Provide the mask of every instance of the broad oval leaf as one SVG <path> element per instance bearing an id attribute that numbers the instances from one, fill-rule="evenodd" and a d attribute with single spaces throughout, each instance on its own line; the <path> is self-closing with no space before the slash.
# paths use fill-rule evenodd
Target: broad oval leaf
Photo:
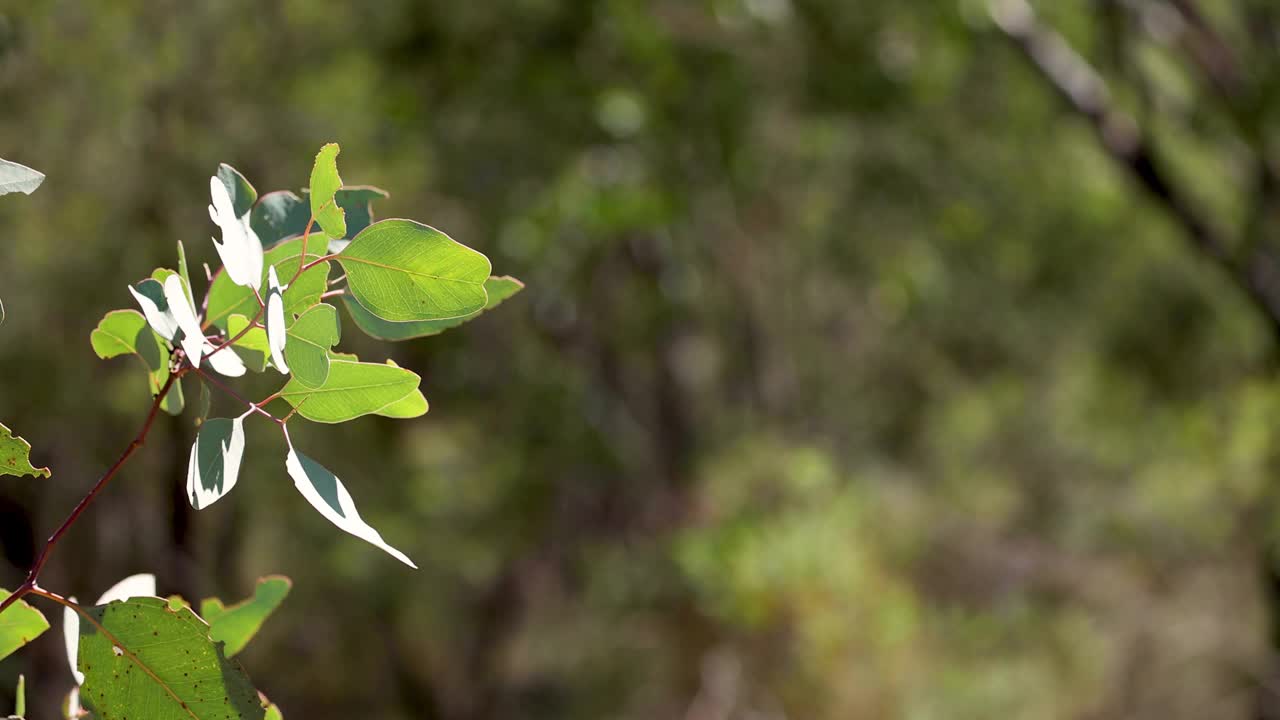
<path id="1" fill-rule="evenodd" d="M 420 338 L 438 334 L 476 318 L 483 312 L 493 309 L 512 296 L 524 289 L 524 283 L 510 276 L 488 278 L 485 282 L 487 302 L 483 310 L 464 317 L 441 320 L 431 320 L 411 322 L 392 322 L 384 320 L 371 313 L 349 294 L 343 296 L 344 303 L 355 324 L 368 335 L 381 340 L 400 341 Z"/>
<path id="2" fill-rule="evenodd" d="M 321 303 L 300 314 L 287 329 L 284 352 L 291 374 L 304 386 L 315 388 L 322 386 L 329 375 L 330 362 L 328 352 L 340 339 L 340 328 L 336 307 Z"/>
<path id="3" fill-rule="evenodd" d="M 297 409 L 298 414 L 310 421 L 325 423 L 339 423 L 370 414 L 376 414 L 394 406 L 419 387 L 420 377 L 411 371 L 393 365 L 338 361 L 331 358 L 329 374 L 320 388 L 308 388 L 293 377 L 280 392 L 281 397 Z"/>
<path id="4" fill-rule="evenodd" d="M 348 289 L 365 308 L 382 319 L 397 322 L 450 319 L 467 316 L 484 308 L 487 300 L 484 284 L 490 273 L 490 262 L 484 255 L 457 242 L 434 228 L 411 220 L 393 219 L 376 222 L 360 233 L 336 259 L 347 272 Z"/>
<path id="5" fill-rule="evenodd" d="M 19 600 L 0 614 L 0 660 L 8 656 L 40 635 L 50 627 L 44 615 L 23 600 Z M 11 592 L 0 588 L 0 603 L 8 598 Z"/>
<path id="6" fill-rule="evenodd" d="M 418 568 L 405 554 L 386 543 L 378 532 L 362 520 L 355 507 L 354 502 L 344 486 L 336 476 L 318 463 L 290 447 L 286 464 L 288 472 L 299 491 L 316 510 L 341 529 L 378 547 L 410 567 Z"/>
<path id="7" fill-rule="evenodd" d="M 119 581 L 100 596 L 95 604 L 102 605 L 115 601 L 119 601 L 141 596 L 155 596 L 157 592 L 156 577 L 148 572 L 129 576 Z M 63 635 L 68 662 L 77 685 L 84 683 L 84 677 L 78 668 L 79 640 L 80 629 L 79 614 L 70 607 L 63 607 Z M 71 699 L 75 709 L 79 710 L 78 693 Z M 71 596 L 70 600 L 74 603 L 76 599 Z"/>
<path id="8" fill-rule="evenodd" d="M 0 195 L 16 192 L 21 192 L 29 195 L 40 186 L 45 178 L 44 174 L 26 166 L 8 160 L 0 159 Z"/>
<path id="9" fill-rule="evenodd" d="M 90 340 L 96 354 L 104 360 L 131 352 L 140 360 L 148 374 L 148 387 L 152 397 L 158 394 L 169 377 L 168 348 L 163 340 L 139 312 L 131 310 L 118 310 L 107 313 L 91 333 Z M 174 383 L 162 404 L 162 409 L 173 415 L 181 414 L 183 407 L 183 396 L 180 384 Z"/>
<path id="10" fill-rule="evenodd" d="M 245 446 L 245 436 L 243 428 L 244 415 L 234 419 L 216 418 L 206 420 L 201 426 L 190 452 L 187 477 L 187 496 L 192 507 L 197 510 L 203 509 L 213 504 L 231 491 L 237 482 Z"/>
<path id="11" fill-rule="evenodd" d="M 51 477 L 51 472 L 48 467 L 36 468 L 31 464 L 29 456 L 31 445 L 21 437 L 15 436 L 9 428 L 0 423 L 0 475 L 7 475 L 20 476 L 29 475 L 35 477 L 42 476 L 46 478 Z"/>
<path id="12" fill-rule="evenodd" d="M 318 225 L 331 237 L 342 238 L 347 234 L 345 212 L 335 201 L 335 194 L 342 185 L 335 160 L 340 152 L 339 144 L 330 143 L 323 146 L 316 156 L 311 175 L 309 187 L 311 211 Z"/>
<path id="13" fill-rule="evenodd" d="M 173 609 L 166 600 L 158 598 L 134 598 L 82 610 L 78 669 L 86 676 L 81 691 L 84 702 L 99 708 L 110 708 L 113 717 L 135 717 L 150 720 L 223 720 L 230 718 L 261 720 L 265 713 L 256 691 L 239 663 L 226 657 L 220 645 L 209 638 L 209 627 L 186 607 Z"/>
<path id="14" fill-rule="evenodd" d="M 232 657 L 239 653 L 258 632 L 266 620 L 279 606 L 292 588 L 292 582 L 289 578 L 277 575 L 260 578 L 257 582 L 253 597 L 226 608 L 218 598 L 206 598 L 201 605 L 201 615 L 210 625 L 210 635 L 213 640 L 224 642 L 225 655 Z"/>

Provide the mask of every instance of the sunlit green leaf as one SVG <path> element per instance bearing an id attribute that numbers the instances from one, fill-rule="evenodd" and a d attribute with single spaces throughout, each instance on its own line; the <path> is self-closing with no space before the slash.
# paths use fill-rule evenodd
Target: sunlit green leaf
<path id="1" fill-rule="evenodd" d="M 343 296 L 344 303 L 355 324 L 369 336 L 379 339 L 393 341 L 401 341 L 435 335 L 474 319 L 484 312 L 494 308 L 523 289 L 525 285 L 514 277 L 489 277 L 485 282 L 488 301 L 482 310 L 463 317 L 440 320 L 430 320 L 411 322 L 390 322 L 373 315 L 348 293 Z"/>
<path id="2" fill-rule="evenodd" d="M 331 360 L 329 374 L 324 384 L 318 388 L 307 388 L 294 377 L 281 391 L 281 397 L 296 408 L 301 416 L 312 421 L 324 423 L 339 423 L 369 414 L 375 414 L 392 407 L 418 388 L 420 377 L 415 373 L 392 365 L 354 362 L 342 362 Z"/>
<path id="3" fill-rule="evenodd" d="M 347 273 L 348 290 L 369 311 L 382 319 L 397 322 L 447 319 L 467 316 L 484 308 L 487 300 L 484 284 L 489 276 L 490 262 L 485 256 L 453 240 L 440 231 L 415 221 L 395 219 L 377 222 L 360 233 L 337 259 Z"/>
<path id="4" fill-rule="evenodd" d="M 25 716 L 26 712 L 25 676 L 20 674 L 18 680 L 16 691 L 15 716 L 21 718 Z"/>
<path id="5" fill-rule="evenodd" d="M 0 423 L 0 475 L 30 476 L 37 477 L 42 476 L 46 478 L 51 477 L 51 471 L 47 468 L 36 468 L 30 463 L 29 454 L 32 446 L 24 439 L 13 434 L 8 427 Z"/>
<path id="6" fill-rule="evenodd" d="M 268 576 L 258 580 L 253 597 L 226 608 L 218 598 L 205 599 L 201 605 L 201 614 L 210 625 L 210 635 L 213 640 L 224 642 L 226 655 L 232 657 L 239 653 L 258 632 L 267 618 L 278 608 L 291 589 L 293 583 L 289 578 L 281 576 Z"/>
<path id="7" fill-rule="evenodd" d="M 329 143 L 322 147 L 316 157 L 311 174 L 309 188 L 311 210 L 317 224 L 331 237 L 342 238 L 346 236 L 345 212 L 334 200 L 335 194 L 342 185 L 336 162 L 340 149 L 337 143 Z"/>
<path id="8" fill-rule="evenodd" d="M 84 609 L 80 625 L 79 669 L 86 676 L 81 692 L 84 703 L 112 711 L 112 717 L 133 717 L 151 720 L 180 720 L 233 718 L 259 720 L 266 714 L 253 687 L 240 664 L 225 657 L 221 645 L 209 639 L 209 627 L 187 608 L 173 610 L 165 599 L 142 597 Z"/>
<path id="9" fill-rule="evenodd" d="M 330 364 L 328 350 L 339 342 L 340 328 L 336 308 L 330 305 L 322 303 L 312 307 L 298 317 L 286 331 L 287 337 L 284 352 L 291 373 L 302 385 L 313 388 L 322 386 L 329 373 Z"/>
<path id="10" fill-rule="evenodd" d="M 0 660 L 8 656 L 49 629 L 49 623 L 42 614 L 23 600 L 19 600 L 0 614 Z M 0 588 L 0 603 L 8 598 L 11 592 Z"/>
<path id="11" fill-rule="evenodd" d="M 287 470 L 300 493 L 328 520 L 343 530 L 378 547 L 410 567 L 418 568 L 405 554 L 386 543 L 378 532 L 362 520 L 351 497 L 342 483 L 335 475 L 318 463 L 290 447 L 287 459 Z"/>
<path id="12" fill-rule="evenodd" d="M 249 327 L 249 318 L 239 314 L 233 314 L 228 318 L 227 329 L 229 338 L 234 338 L 244 333 L 233 345 L 248 368 L 256 372 L 263 372 L 266 366 L 269 349 L 265 328 L 258 326 Z"/>

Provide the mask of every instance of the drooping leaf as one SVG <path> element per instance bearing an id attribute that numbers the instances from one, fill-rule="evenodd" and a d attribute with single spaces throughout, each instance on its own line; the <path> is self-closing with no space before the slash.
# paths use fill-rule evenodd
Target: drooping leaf
<path id="1" fill-rule="evenodd" d="M 33 640 L 49 628 L 49 623 L 42 614 L 23 600 L 19 600 L 0 614 L 0 660 L 6 657 Z M 0 602 L 6 600 L 11 593 L 0 588 Z"/>
<path id="2" fill-rule="evenodd" d="M 435 335 L 474 319 L 482 313 L 494 308 L 523 289 L 525 285 L 514 277 L 489 277 L 485 282 L 488 301 L 482 310 L 463 317 L 443 320 L 431 320 L 411 322 L 390 322 L 373 315 L 349 294 L 343 296 L 344 303 L 355 324 L 368 335 L 381 340 L 402 341 Z"/>
<path id="3" fill-rule="evenodd" d="M 281 287 L 274 267 L 268 269 L 268 290 L 266 298 L 265 319 L 266 335 L 273 365 L 281 374 L 288 374 L 290 370 L 284 355 L 287 339 L 284 306 Z"/>
<path id="4" fill-rule="evenodd" d="M 260 308 L 252 289 L 236 285 L 220 271 L 214 278 L 209 292 L 205 323 L 227 330 L 227 318 L 232 314 L 240 314 L 250 318 L 257 316 Z M 285 312 L 298 314 L 319 301 L 320 295 L 326 291 L 330 264 L 326 262 L 310 268 L 289 286 L 283 296 Z M 268 266 L 275 267 L 279 278 L 286 281 L 294 276 L 301 264 L 301 237 L 278 244 L 266 253 L 265 261 Z M 328 237 L 322 233 L 308 237 L 307 263 L 323 256 L 327 249 Z M 268 285 L 268 279 L 264 270 L 262 285 Z"/>
<path id="5" fill-rule="evenodd" d="M 151 720 L 207 720 L 231 718 L 259 720 L 266 714 L 244 670 L 236 661 L 226 658 L 220 645 L 208 638 L 208 626 L 185 607 L 174 611 L 162 598 L 135 598 L 84 609 L 81 623 L 79 668 L 85 677 L 81 692 L 86 703 L 112 712 L 112 717 L 133 717 Z"/>
<path id="6" fill-rule="evenodd" d="M 9 428 L 0 423 L 0 475 L 51 477 L 51 472 L 48 467 L 36 468 L 30 463 L 29 454 L 32 446 L 21 437 L 15 436 Z"/>
<path id="7" fill-rule="evenodd" d="M 212 203 L 209 208 L 210 219 L 221 229 L 221 240 L 214 239 L 215 247 L 223 263 L 224 272 L 235 284 L 256 289 L 260 287 L 264 255 L 263 247 L 252 228 L 248 209 L 238 214 L 226 186 L 216 175 L 210 181 Z"/>
<path id="8" fill-rule="evenodd" d="M 334 200 L 334 196 L 342 184 L 337 168 L 336 159 L 341 150 L 337 143 L 329 143 L 322 147 L 316 157 L 311 174 L 309 187 L 311 211 L 318 225 L 331 237 L 342 238 L 346 235 L 345 211 Z"/>
<path id="9" fill-rule="evenodd" d="M 410 419 L 424 415 L 429 409 L 428 402 L 420 390 L 415 390 L 398 401 L 387 406 L 375 413 L 377 415 L 394 419 Z"/>
<path id="10" fill-rule="evenodd" d="M 240 336 L 233 345 L 250 370 L 257 372 L 264 372 L 270 351 L 265 329 L 259 326 L 249 327 L 249 319 L 243 315 L 233 314 L 228 319 L 227 333 L 229 337 L 234 338 Z"/>
<path id="11" fill-rule="evenodd" d="M 210 625 L 210 636 L 213 640 L 224 642 L 226 655 L 232 657 L 239 653 L 258 632 L 267 618 L 278 608 L 292 587 L 292 580 L 283 576 L 267 576 L 258 580 L 253 597 L 226 608 L 218 598 L 210 598 L 202 601 L 201 614 Z"/>
<path id="12" fill-rule="evenodd" d="M 231 491 L 237 482 L 245 445 L 243 426 L 244 415 L 234 419 L 212 418 L 203 423 L 192 446 L 189 458 L 187 477 L 187 497 L 192 507 L 197 510 L 203 509 L 213 504 Z"/>
<path id="13" fill-rule="evenodd" d="M 0 159 L 0 195 L 16 192 L 21 192 L 29 195 L 40 186 L 45 178 L 43 173 L 15 162 Z"/>
<path id="14" fill-rule="evenodd" d="M 317 388 L 308 388 L 293 377 L 281 392 L 281 397 L 297 409 L 299 415 L 314 422 L 339 423 L 369 414 L 376 414 L 394 406 L 419 387 L 420 377 L 411 371 L 391 365 L 355 362 L 341 362 L 331 359 L 329 373 L 323 385 Z"/>
<path id="15" fill-rule="evenodd" d="M 225 163 L 220 163 L 215 176 L 224 186 L 232 203 L 232 207 L 236 218 L 242 217 L 250 212 L 258 197 L 257 191 L 242 174 L 233 167 Z"/>
<path id="16" fill-rule="evenodd" d="M 332 473 L 318 463 L 290 447 L 286 464 L 288 472 L 300 493 L 328 520 L 343 530 L 378 547 L 407 565 L 416 569 L 416 565 L 403 553 L 386 543 L 378 532 L 361 519 L 352 499 L 341 481 Z"/>
<path id="17" fill-rule="evenodd" d="M 490 262 L 485 256 L 453 240 L 440 231 L 415 221 L 394 219 L 377 222 L 360 233 L 337 259 L 347 273 L 348 289 L 365 308 L 382 319 L 397 322 L 447 319 L 467 316 L 485 307 L 487 300 L 484 284 L 490 273 Z"/>
<path id="18" fill-rule="evenodd" d="M 340 340 L 340 327 L 336 307 L 322 303 L 312 307 L 296 318 L 286 331 L 287 336 L 284 351 L 291 372 L 302 385 L 312 388 L 320 387 L 328 377 L 330 364 L 328 350 Z"/>

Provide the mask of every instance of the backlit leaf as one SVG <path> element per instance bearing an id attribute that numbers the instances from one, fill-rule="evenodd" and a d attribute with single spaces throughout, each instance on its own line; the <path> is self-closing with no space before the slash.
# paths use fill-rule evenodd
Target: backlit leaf
<path id="1" fill-rule="evenodd" d="M 213 325 L 225 330 L 227 326 L 227 318 L 232 314 L 240 314 L 250 318 L 257 316 L 260 308 L 252 289 L 234 284 L 223 272 L 215 276 L 210 288 L 205 321 L 206 326 Z M 320 295 L 327 290 L 329 263 L 325 262 L 309 269 L 288 287 L 283 296 L 285 312 L 298 314 L 320 301 Z M 301 263 L 301 237 L 278 244 L 265 254 L 265 261 L 268 266 L 275 267 L 279 278 L 286 281 L 294 276 Z M 307 262 L 316 260 L 327 251 L 328 237 L 321 232 L 308 238 Z M 263 285 L 267 285 L 268 279 L 264 270 Z"/>
<path id="2" fill-rule="evenodd" d="M 239 653 L 258 632 L 267 618 L 278 608 L 291 589 L 293 583 L 289 578 L 281 576 L 268 576 L 258 580 L 253 597 L 227 608 L 216 597 L 203 600 L 200 613 L 210 625 L 210 635 L 213 640 L 224 642 L 226 655 L 232 657 Z"/>
<path id="3" fill-rule="evenodd" d="M 414 221 L 396 219 L 377 222 L 359 234 L 337 259 L 347 273 L 348 290 L 369 311 L 382 319 L 397 322 L 447 319 L 467 316 L 485 307 L 487 299 L 484 283 L 489 276 L 490 262 L 485 256 L 453 240 L 438 230 Z"/>
<path id="4" fill-rule="evenodd" d="M 287 336 L 284 351 L 291 372 L 302 385 L 313 388 L 320 387 L 328 377 L 330 364 L 328 350 L 340 340 L 340 328 L 336 308 L 330 305 L 322 303 L 312 307 L 296 318 L 286 331 Z"/>
<path id="5" fill-rule="evenodd" d="M 373 315 L 348 293 L 343 296 L 344 303 L 355 324 L 369 336 L 379 339 L 393 341 L 401 341 L 435 335 L 474 319 L 484 312 L 494 308 L 523 289 L 525 285 L 514 277 L 489 277 L 485 282 L 487 301 L 485 306 L 482 310 L 463 317 L 443 320 L 430 320 L 411 322 L 390 322 Z"/>
<path id="6" fill-rule="evenodd" d="M 249 319 L 243 315 L 234 314 L 229 317 L 227 330 L 229 338 L 234 338 L 244 333 L 233 345 L 250 370 L 257 372 L 263 372 L 266 366 L 268 356 L 270 352 L 265 329 L 259 326 L 249 327 Z"/>
<path id="7" fill-rule="evenodd" d="M 309 188 L 311 210 L 317 224 L 331 237 L 342 238 L 346 235 L 345 212 L 334 200 L 334 196 L 342 184 L 337 168 L 336 159 L 341 150 L 337 143 L 329 143 L 322 147 L 316 157 L 311 174 Z"/>
<path id="8" fill-rule="evenodd" d="M 331 359 L 329 374 L 320 388 L 308 388 L 293 377 L 281 392 L 281 397 L 296 408 L 299 415 L 314 422 L 339 423 L 369 414 L 376 414 L 393 407 L 418 388 L 420 377 L 415 373 L 392 365 L 355 362 L 342 362 Z"/>
<path id="9" fill-rule="evenodd" d="M 19 600 L 0 614 L 0 660 L 8 656 L 40 635 L 49 628 L 49 623 L 42 614 L 23 600 Z M 8 590 L 0 589 L 0 603 L 11 595 Z"/>
<path id="10" fill-rule="evenodd" d="M 0 423 L 0 475 L 5 475 L 43 477 L 48 478 L 52 475 L 48 468 L 36 468 L 30 463 L 29 454 L 32 446 L 24 439 L 13 434 L 8 427 Z"/>

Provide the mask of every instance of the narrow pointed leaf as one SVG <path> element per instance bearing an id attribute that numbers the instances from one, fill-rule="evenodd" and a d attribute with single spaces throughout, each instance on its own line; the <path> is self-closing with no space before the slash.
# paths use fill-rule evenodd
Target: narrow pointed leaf
<path id="1" fill-rule="evenodd" d="M 0 423 L 0 475 L 5 475 L 43 477 L 47 478 L 51 477 L 51 472 L 47 467 L 37 468 L 31 464 L 29 456 L 31 445 L 21 437 L 15 436 L 9 428 Z"/>
<path id="2" fill-rule="evenodd" d="M 282 296 L 282 290 L 274 267 L 270 267 L 268 273 L 268 292 L 266 298 L 265 319 L 266 335 L 273 365 L 281 373 L 288 374 L 290 370 L 285 358 L 284 352 L 287 341 L 284 307 Z"/>
<path id="3" fill-rule="evenodd" d="M 169 306 L 169 311 L 183 333 L 180 342 L 194 368 L 199 368 L 205 343 L 203 332 L 192 305 L 192 301 L 186 290 L 180 277 L 174 273 L 164 283 L 165 298 Z"/>
<path id="4" fill-rule="evenodd" d="M 49 623 L 42 614 L 23 600 L 19 600 L 0 615 L 0 659 L 4 658 L 36 638 L 49 628 Z M 0 601 L 7 599 L 10 594 L 8 590 L 0 589 Z"/>
<path id="5" fill-rule="evenodd" d="M 347 490 L 337 477 L 322 466 L 291 447 L 287 459 L 287 469 L 299 492 L 327 519 L 341 529 L 378 547 L 407 565 L 416 569 L 416 565 L 403 553 L 386 543 L 378 532 L 361 519 Z"/>
<path id="6" fill-rule="evenodd" d="M 440 231 L 415 221 L 395 219 L 377 222 L 360 233 L 337 259 L 347 273 L 348 289 L 365 308 L 382 319 L 397 322 L 447 319 L 467 316 L 484 308 L 487 300 L 484 284 L 490 273 L 490 262 L 485 256 L 453 240 Z"/>
<path id="7" fill-rule="evenodd" d="M 176 320 L 170 311 L 163 284 L 154 278 L 149 278 L 129 287 L 130 292 L 138 303 L 151 327 L 165 340 L 172 340 L 176 334 L 179 326 Z"/>
<path id="8" fill-rule="evenodd" d="M 220 645 L 208 638 L 209 627 L 186 607 L 175 610 L 162 598 L 138 598 L 85 609 L 81 622 L 79 667 L 86 677 L 81 690 L 84 703 L 112 711 L 112 716 L 146 718 L 150 720 L 207 720 L 231 718 L 259 720 L 266 714 L 242 666 L 226 657 Z"/>
<path id="9" fill-rule="evenodd" d="M 315 159 L 309 184 L 311 210 L 317 224 L 331 237 L 342 238 L 346 235 L 345 211 L 334 200 L 334 196 L 342 184 L 337 168 L 336 159 L 341 150 L 337 143 L 329 143 L 322 147 Z"/>
<path id="10" fill-rule="evenodd" d="M 26 715 L 26 710 L 25 675 L 19 675 L 16 692 L 15 715 L 20 718 Z"/>
<path id="11" fill-rule="evenodd" d="M 340 328 L 336 308 L 330 305 L 322 303 L 309 309 L 298 317 L 288 328 L 284 352 L 290 371 L 302 385 L 312 388 L 320 387 L 328 377 L 330 363 L 327 351 L 340 340 Z"/>
<path id="12" fill-rule="evenodd" d="M 379 339 L 393 341 L 402 341 L 435 335 L 479 317 L 481 313 L 489 311 L 522 290 L 525 286 L 521 281 L 508 276 L 488 278 L 485 282 L 487 301 L 485 306 L 482 310 L 464 317 L 441 320 L 431 320 L 411 322 L 391 322 L 381 319 L 370 312 L 349 294 L 342 296 L 345 306 L 357 326 L 369 336 Z"/>
<path id="13" fill-rule="evenodd" d="M 283 720 L 283 716 L 277 705 L 273 703 L 268 706 L 266 711 L 265 720 Z"/>
<path id="14" fill-rule="evenodd" d="M 140 362 L 147 374 L 149 391 L 152 397 L 158 394 L 169 377 L 168 350 L 163 340 L 150 326 L 141 314 L 132 310 L 120 310 L 107 313 L 91 333 L 90 340 L 95 353 L 101 358 L 106 359 L 132 353 Z M 181 387 L 176 383 L 162 404 L 162 408 L 174 415 L 181 412 Z M 176 412 L 172 411 L 176 404 Z"/>
<path id="15" fill-rule="evenodd" d="M 245 437 L 243 429 L 243 416 L 234 419 L 212 418 L 203 423 L 192 446 L 189 458 L 187 478 L 187 497 L 193 508 L 199 510 L 208 507 L 229 493 L 237 483 L 245 445 Z"/>
<path id="16" fill-rule="evenodd" d="M 15 162 L 0 159 L 0 195 L 17 192 L 21 192 L 29 195 L 40 186 L 45 178 L 43 173 Z"/>
<path id="17" fill-rule="evenodd" d="M 258 580 L 253 597 L 227 608 L 216 598 L 205 599 L 201 607 L 201 614 L 210 625 L 210 636 L 213 640 L 224 642 L 226 655 L 232 657 L 239 653 L 259 631 L 266 620 L 280 605 L 291 589 L 293 583 L 289 578 L 281 576 L 268 576 Z"/>
<path id="18" fill-rule="evenodd" d="M 331 359 L 329 373 L 324 384 L 318 388 L 308 388 L 293 377 L 281 392 L 281 397 L 297 409 L 299 415 L 314 422 L 339 423 L 370 414 L 375 414 L 392 407 L 418 388 L 420 377 L 411 371 L 391 365 L 368 363 L 335 361 Z"/>

